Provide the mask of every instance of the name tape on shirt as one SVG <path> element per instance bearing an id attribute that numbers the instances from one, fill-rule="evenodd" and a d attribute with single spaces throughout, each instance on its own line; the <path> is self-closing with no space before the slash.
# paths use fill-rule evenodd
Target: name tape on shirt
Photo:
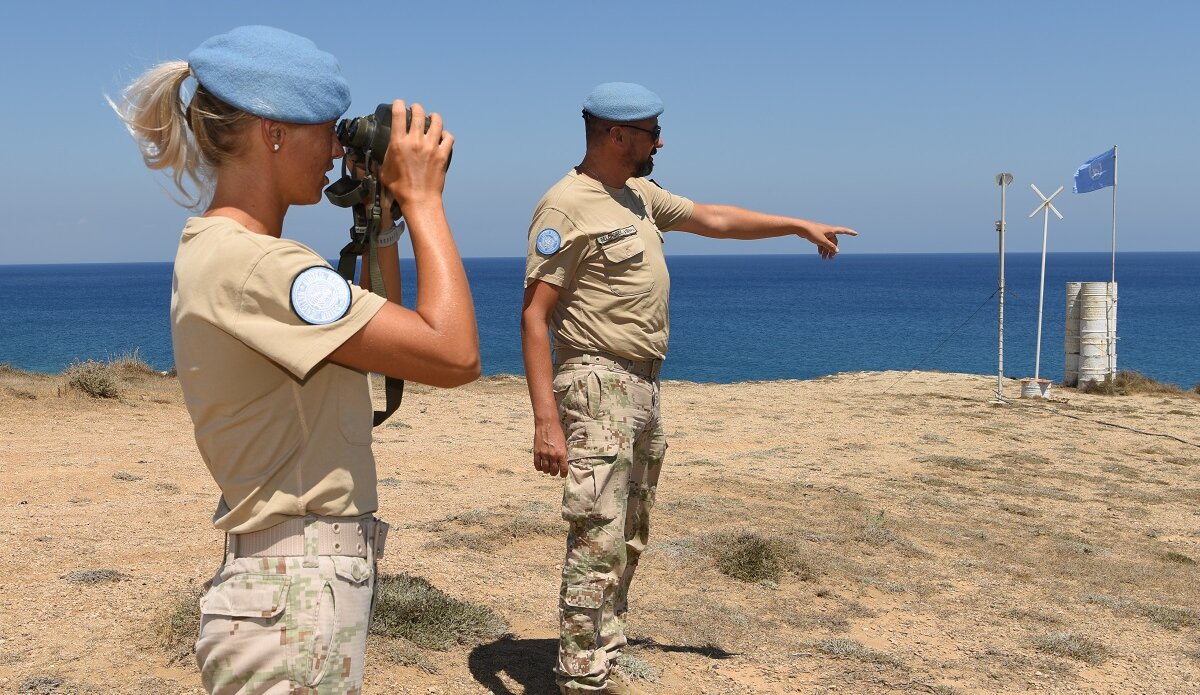
<path id="1" fill-rule="evenodd" d="M 349 283 L 333 269 L 325 266 L 313 266 L 298 273 L 292 283 L 290 294 L 292 308 L 299 318 L 311 325 L 325 325 L 335 322 L 346 315 L 350 307 L 352 295 Z"/>
<path id="2" fill-rule="evenodd" d="M 544 228 L 538 235 L 536 239 L 536 247 L 538 252 L 547 256 L 552 255 L 560 249 L 561 243 L 561 237 L 557 230 L 550 228 Z"/>
<path id="3" fill-rule="evenodd" d="M 634 235 L 638 232 L 634 226 L 629 226 L 624 228 L 612 231 L 601 236 L 597 239 L 597 243 L 601 245 L 606 245 L 622 238 Z"/>

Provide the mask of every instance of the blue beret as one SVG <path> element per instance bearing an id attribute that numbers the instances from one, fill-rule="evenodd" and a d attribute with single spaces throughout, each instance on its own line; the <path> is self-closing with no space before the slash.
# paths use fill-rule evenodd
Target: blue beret
<path id="1" fill-rule="evenodd" d="M 655 117 L 661 114 L 664 109 L 663 103 L 658 96 L 643 86 L 631 83 L 613 82 L 599 85 L 585 98 L 583 105 L 584 112 L 605 120 L 617 122 L 630 122 Z"/>
<path id="2" fill-rule="evenodd" d="M 206 40 L 187 57 L 193 75 L 214 96 L 234 107 L 254 115 L 286 123 L 315 124 L 335 120 L 347 110 L 350 104 L 349 87 L 334 56 L 320 50 L 308 39 L 276 28 L 264 26 L 244 26 Z"/>

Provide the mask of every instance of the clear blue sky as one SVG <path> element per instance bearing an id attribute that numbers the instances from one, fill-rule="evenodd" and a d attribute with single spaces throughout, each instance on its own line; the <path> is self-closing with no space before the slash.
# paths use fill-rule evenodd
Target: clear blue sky
<path id="1" fill-rule="evenodd" d="M 0 263 L 170 261 L 186 214 L 163 193 L 169 181 L 144 169 L 135 147 L 103 100 L 157 61 L 181 58 L 207 37 L 241 24 L 270 23 L 306 36 L 337 56 L 353 90 L 352 115 L 396 97 L 419 101 L 443 113 L 458 142 L 445 196 L 452 224 L 466 256 L 522 256 L 530 212 L 543 191 L 582 157 L 581 100 L 597 82 L 640 81 L 667 103 L 655 176 L 666 188 L 699 201 L 728 203 L 852 226 L 863 236 L 846 244 L 853 253 L 994 251 L 1000 193 L 992 177 L 1004 169 L 1017 177 L 1009 196 L 1010 250 L 1039 250 L 1042 223 L 1025 218 L 1037 205 L 1029 182 L 1048 192 L 1066 185 L 1058 206 L 1067 219 L 1051 222 L 1051 251 L 1109 250 L 1111 190 L 1071 195 L 1070 176 L 1083 160 L 1119 144 L 1119 250 L 1200 250 L 1198 195 L 1189 192 L 1200 157 L 1197 33 L 1200 5 L 1190 2 L 832 2 L 593 2 L 232 2 L 22 3 L 6 6 L 0 28 L 1 124 L 4 157 L 0 185 Z M 332 257 L 344 242 L 350 214 L 324 203 L 289 212 L 284 232 Z M 725 243 L 682 235 L 668 238 L 670 253 L 810 253 L 812 247 L 795 239 Z"/>

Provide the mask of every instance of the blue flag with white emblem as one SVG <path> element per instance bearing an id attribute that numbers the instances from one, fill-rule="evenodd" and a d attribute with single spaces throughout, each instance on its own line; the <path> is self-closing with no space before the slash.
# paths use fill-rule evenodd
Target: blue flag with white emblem
<path id="1" fill-rule="evenodd" d="M 1115 185 L 1115 164 L 1116 149 L 1115 147 L 1090 159 L 1079 167 L 1074 177 L 1074 193 L 1084 193 L 1093 191 L 1106 187 L 1111 187 Z"/>

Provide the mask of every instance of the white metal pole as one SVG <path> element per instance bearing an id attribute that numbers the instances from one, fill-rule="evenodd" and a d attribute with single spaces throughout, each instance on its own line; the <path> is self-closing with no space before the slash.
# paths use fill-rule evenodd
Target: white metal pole
<path id="1" fill-rule="evenodd" d="M 1116 337 L 1111 323 L 1112 319 L 1110 312 L 1115 313 L 1115 301 L 1113 295 L 1115 287 L 1115 266 L 1116 232 L 1117 228 L 1116 217 L 1117 193 L 1117 145 L 1113 147 L 1113 174 L 1112 215 L 1112 247 L 1110 283 L 1107 292 L 1106 319 L 1106 340 L 1109 360 L 1108 371 L 1110 378 L 1116 379 Z"/>
<path id="2" fill-rule="evenodd" d="M 1116 232 L 1117 228 L 1116 221 L 1117 183 L 1117 146 L 1114 144 L 1113 173 L 1112 217 L 1112 257 L 1111 282 L 1115 283 L 1115 264 Z"/>
<path id="3" fill-rule="evenodd" d="M 1005 243 L 1006 221 L 1006 186 L 1011 180 L 1011 175 L 1003 173 L 998 176 L 998 182 L 1001 188 L 1001 215 L 998 227 L 999 245 L 999 315 L 998 338 L 998 367 L 997 398 L 1003 401 L 1003 384 L 1004 314 L 1005 292 Z"/>
<path id="4" fill-rule="evenodd" d="M 1044 225 L 1041 264 L 1041 277 L 1039 293 L 1039 303 L 1037 333 L 1037 343 L 1035 357 L 1035 379 L 1040 378 L 1040 353 L 1042 330 L 1045 274 L 1047 246 L 1049 206 L 1047 205 L 1044 210 Z"/>

